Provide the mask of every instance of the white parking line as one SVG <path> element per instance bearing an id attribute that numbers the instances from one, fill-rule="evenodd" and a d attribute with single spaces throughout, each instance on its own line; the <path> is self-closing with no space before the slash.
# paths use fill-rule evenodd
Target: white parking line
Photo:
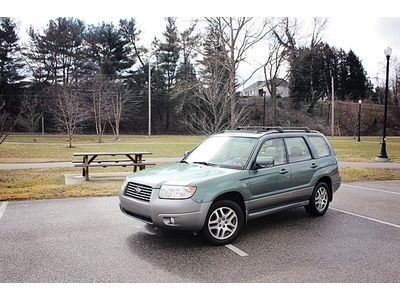
<path id="1" fill-rule="evenodd" d="M 231 244 L 226 245 L 224 246 L 226 247 L 237 254 L 242 257 L 248 256 L 248 254 L 241 250 Z"/>
<path id="2" fill-rule="evenodd" d="M 396 228 L 400 228 L 400 225 L 395 224 L 383 221 L 369 217 L 365 216 L 350 212 L 338 209 L 332 208 L 330 208 L 330 209 L 341 212 L 347 214 L 351 215 L 365 219 L 376 222 L 387 225 L 392 226 Z"/>
<path id="3" fill-rule="evenodd" d="M 341 184 L 344 186 L 356 188 L 368 190 L 380 192 L 383 192 L 393 194 L 400 195 L 400 192 L 395 192 L 389 191 L 378 189 L 363 187 L 347 184 Z"/>
<path id="4" fill-rule="evenodd" d="M 0 207 L 0 220 L 6 208 L 7 202 L 3 202 L 1 206 Z"/>

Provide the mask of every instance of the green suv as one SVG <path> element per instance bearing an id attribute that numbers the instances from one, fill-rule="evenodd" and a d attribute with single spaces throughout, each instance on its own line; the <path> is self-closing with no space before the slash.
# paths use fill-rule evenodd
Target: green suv
<path id="1" fill-rule="evenodd" d="M 338 171 L 338 165 L 335 153 L 323 134 L 306 128 L 296 128 L 286 129 L 279 127 L 250 127 L 231 130 L 211 136 L 184 157 L 180 162 L 161 166 L 131 174 L 127 177 L 120 191 L 120 209 L 126 214 L 142 221 L 159 227 L 188 230 L 196 233 L 200 233 L 210 242 L 217 245 L 229 244 L 236 238 L 247 221 L 286 209 L 304 206 L 307 213 L 314 217 L 324 215 L 332 199 L 333 193 L 339 188 L 341 181 Z"/>

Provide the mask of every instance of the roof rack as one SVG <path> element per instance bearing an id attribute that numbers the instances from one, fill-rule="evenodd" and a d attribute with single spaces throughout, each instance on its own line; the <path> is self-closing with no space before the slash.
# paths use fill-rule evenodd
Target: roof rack
<path id="1" fill-rule="evenodd" d="M 234 130 L 249 130 L 259 132 L 263 132 L 273 130 L 275 130 L 281 133 L 285 131 L 298 131 L 296 130 L 303 131 L 309 133 L 311 132 L 309 128 L 307 127 L 283 127 L 277 126 L 273 127 L 265 126 L 241 126 L 239 127 L 238 127 Z"/>
<path id="2" fill-rule="evenodd" d="M 283 128 L 278 126 L 277 127 L 263 126 L 241 126 L 239 127 L 238 127 L 234 130 L 245 130 L 261 132 L 272 130 L 276 130 L 280 132 L 283 132 Z"/>

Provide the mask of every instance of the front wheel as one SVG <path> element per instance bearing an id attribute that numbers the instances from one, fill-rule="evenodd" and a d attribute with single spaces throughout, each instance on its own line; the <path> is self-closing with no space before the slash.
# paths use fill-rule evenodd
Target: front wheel
<path id="1" fill-rule="evenodd" d="M 209 242 L 215 245 L 223 245 L 228 244 L 235 240 L 244 224 L 244 216 L 242 210 L 237 203 L 229 200 L 222 200 L 212 204 L 207 215 L 205 223 L 202 232 L 203 237 Z"/>
<path id="2" fill-rule="evenodd" d="M 315 187 L 308 205 L 306 206 L 305 207 L 306 212 L 312 216 L 316 217 L 324 215 L 327 210 L 329 206 L 329 202 L 331 201 L 332 197 L 331 189 L 329 187 L 325 182 L 319 182 Z"/>

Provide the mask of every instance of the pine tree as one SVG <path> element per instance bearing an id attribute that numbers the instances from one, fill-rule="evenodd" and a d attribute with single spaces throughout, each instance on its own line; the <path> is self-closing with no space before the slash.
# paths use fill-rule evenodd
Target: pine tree
<path id="1" fill-rule="evenodd" d="M 326 97 L 331 94 L 331 78 L 334 77 L 335 87 L 335 94 L 337 98 L 342 99 L 352 99 L 351 100 L 363 98 L 372 90 L 372 86 L 367 77 L 361 62 L 352 50 L 347 53 L 342 49 L 337 49 L 324 43 L 319 43 L 312 49 L 308 47 L 298 49 L 295 55 L 293 55 L 290 64 L 291 73 L 290 80 L 290 94 L 299 102 L 309 102 L 308 112 L 312 113 L 313 108 L 318 100 Z"/>
<path id="2" fill-rule="evenodd" d="M 135 62 L 135 58 L 131 54 L 131 49 L 128 45 L 129 42 L 121 36 L 121 32 L 111 23 L 104 23 L 104 22 L 99 25 L 89 27 L 86 33 L 85 39 L 88 46 L 85 50 L 88 60 L 90 61 L 92 70 L 96 73 L 100 72 L 108 78 L 122 77 Z"/>
<path id="3" fill-rule="evenodd" d="M 85 72 L 85 59 L 83 55 L 83 36 L 85 29 L 84 22 L 78 19 L 72 18 L 58 18 L 54 20 L 50 20 L 43 32 L 36 31 L 32 26 L 29 30 L 30 43 L 28 51 L 26 53 L 32 74 L 35 79 L 36 83 L 48 83 L 56 85 L 59 84 L 65 86 L 77 83 Z"/>
<path id="4" fill-rule="evenodd" d="M 21 82 L 24 78 L 22 71 L 24 65 L 19 54 L 21 49 L 18 44 L 17 25 L 11 18 L 1 17 L 0 20 L 0 106 L 2 101 L 6 102 L 5 109 L 14 111 L 18 105 L 16 95 L 18 94 L 21 87 Z"/>
<path id="5" fill-rule="evenodd" d="M 348 72 L 347 76 L 347 80 L 345 81 L 344 88 L 346 93 L 346 97 L 353 100 L 365 98 L 368 90 L 368 81 L 366 75 L 366 73 L 360 60 L 351 49 L 347 55 L 346 63 Z"/>
<path id="6" fill-rule="evenodd" d="M 166 129 L 169 133 L 170 127 L 170 120 L 171 108 L 174 104 L 171 96 L 174 85 L 176 81 L 177 66 L 178 64 L 180 48 L 179 41 L 178 30 L 176 26 L 176 18 L 167 17 L 166 21 L 167 21 L 165 32 L 163 34 L 164 38 L 164 42 L 159 42 L 156 44 L 157 48 L 157 52 L 156 52 L 158 63 L 159 69 L 163 72 L 165 80 L 166 85 L 166 89 L 168 97 L 165 99 L 166 125 Z"/>

